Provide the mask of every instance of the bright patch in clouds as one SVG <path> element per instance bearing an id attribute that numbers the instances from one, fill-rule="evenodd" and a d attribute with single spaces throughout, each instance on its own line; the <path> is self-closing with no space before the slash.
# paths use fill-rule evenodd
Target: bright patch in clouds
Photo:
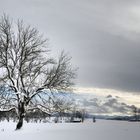
<path id="1" fill-rule="evenodd" d="M 100 98 L 105 97 L 109 95 L 115 96 L 120 98 L 121 100 L 122 101 L 130 105 L 134 105 L 138 107 L 140 107 L 140 95 L 135 94 L 137 93 L 129 92 L 122 91 L 111 89 L 95 88 L 89 88 L 81 87 L 77 87 L 76 89 L 75 87 L 75 92 L 81 94 L 86 94 L 84 93 L 88 94 L 92 94 L 99 97 Z"/>

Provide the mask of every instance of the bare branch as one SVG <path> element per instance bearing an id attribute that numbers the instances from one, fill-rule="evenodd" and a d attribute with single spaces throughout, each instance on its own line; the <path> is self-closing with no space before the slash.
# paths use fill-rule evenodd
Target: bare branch
<path id="1" fill-rule="evenodd" d="M 73 81 L 76 77 L 76 69 L 72 68 L 71 62 L 71 58 L 63 51 L 60 55 L 58 59 L 50 58 L 48 54 L 49 50 L 48 48 L 47 41 L 39 32 L 36 28 L 33 28 L 29 25 L 25 25 L 20 19 L 15 26 L 7 15 L 3 15 L 0 20 L 0 69 L 2 72 L 0 75 L 0 82 L 4 89 L 1 88 L 0 95 L 0 101 L 1 108 L 6 109 L 10 107 L 16 107 L 18 110 L 18 115 L 21 120 L 19 122 L 23 120 L 25 114 L 28 107 L 36 107 L 48 112 L 51 112 L 57 109 L 59 110 L 63 107 L 60 103 L 65 103 L 61 101 L 57 102 L 54 98 L 53 93 L 55 91 L 59 92 L 62 91 L 67 91 L 71 90 L 74 83 Z M 49 90 L 50 92 L 49 94 L 44 90 Z M 62 108 L 65 109 L 67 108 Z"/>

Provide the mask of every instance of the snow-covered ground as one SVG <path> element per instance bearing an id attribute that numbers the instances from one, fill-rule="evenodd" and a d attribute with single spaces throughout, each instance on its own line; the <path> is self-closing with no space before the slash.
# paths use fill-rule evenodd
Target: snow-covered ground
<path id="1" fill-rule="evenodd" d="M 0 140 L 140 140 L 140 122 L 115 121 L 103 120 L 97 120 L 97 122 L 96 123 L 92 123 L 92 121 L 87 120 L 89 121 L 87 121 L 83 123 L 37 123 L 24 123 L 24 125 L 22 129 L 18 131 L 14 131 L 16 123 L 11 122 L 9 123 L 5 121 L 4 122 L 0 122 Z"/>

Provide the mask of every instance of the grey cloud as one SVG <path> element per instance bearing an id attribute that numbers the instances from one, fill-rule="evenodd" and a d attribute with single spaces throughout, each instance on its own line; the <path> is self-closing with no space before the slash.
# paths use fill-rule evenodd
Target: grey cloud
<path id="1" fill-rule="evenodd" d="M 110 99 L 102 105 L 102 109 L 103 107 L 106 111 L 107 109 L 107 112 L 111 113 L 112 112 L 123 113 L 127 114 L 128 112 L 129 110 L 130 112 L 130 107 L 124 103 L 120 103 L 117 99 L 113 98 L 111 99 Z"/>
<path id="2" fill-rule="evenodd" d="M 128 105 L 127 104 L 120 101 L 116 98 L 112 98 L 108 100 L 102 105 L 103 110 L 104 109 L 109 113 L 115 112 L 116 113 L 122 113 L 124 115 L 130 114 L 128 115 L 132 114 L 132 106 Z"/>
<path id="3" fill-rule="evenodd" d="M 14 0 L 10 1 L 6 0 L 1 0 L 0 13 L 5 12 L 14 18 L 20 18 L 34 26 L 36 26 L 44 35 L 50 39 L 50 46 L 52 46 L 52 51 L 56 56 L 59 51 L 64 49 L 72 55 L 73 59 L 73 64 L 78 67 L 79 67 L 77 85 L 80 86 L 90 87 L 109 88 L 121 90 L 138 92 L 139 95 L 140 87 L 140 75 L 139 71 L 140 67 L 140 43 L 139 39 L 140 35 L 140 27 L 139 29 L 140 22 L 136 17 L 140 17 L 139 12 L 136 16 L 131 10 L 136 7 L 140 5 L 140 1 L 138 0 L 97 0 L 78 0 L 74 1 L 68 0 L 29 0 Z"/>
<path id="4" fill-rule="evenodd" d="M 105 98 L 112 98 L 112 95 L 109 95 Z"/>
<path id="5" fill-rule="evenodd" d="M 78 107 L 86 109 L 89 113 L 98 114 L 117 114 L 128 115 L 132 115 L 133 111 L 135 106 L 133 105 L 129 105 L 126 103 L 122 102 L 120 97 L 113 96 L 109 95 L 108 96 L 103 98 L 92 96 L 91 95 L 89 99 L 88 96 L 89 95 L 80 95 L 76 94 L 74 95 L 73 93 L 73 95 L 75 98 L 76 96 L 75 101 L 77 101 L 77 107 L 80 106 Z"/>

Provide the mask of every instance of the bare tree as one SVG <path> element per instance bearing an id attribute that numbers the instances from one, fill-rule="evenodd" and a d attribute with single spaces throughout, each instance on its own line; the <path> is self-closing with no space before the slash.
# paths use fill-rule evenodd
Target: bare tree
<path id="1" fill-rule="evenodd" d="M 39 108 L 46 112 L 51 113 L 54 106 L 54 102 L 53 98 L 54 94 L 60 91 L 64 91 L 71 90 L 71 87 L 74 85 L 73 80 L 75 77 L 75 69 L 73 69 L 70 62 L 71 58 L 66 54 L 62 52 L 57 61 L 49 57 L 48 52 L 49 50 L 47 46 L 47 40 L 42 38 L 44 37 L 38 33 L 40 32 L 35 28 L 30 27 L 32 26 L 26 26 L 23 22 L 18 20 L 17 24 L 13 24 L 11 19 L 7 15 L 3 15 L 0 20 L 0 72 L 1 70 L 0 77 L 0 81 L 3 86 L 3 92 L 0 93 L 1 105 L 1 109 L 7 110 L 13 108 L 17 109 L 18 121 L 16 129 L 20 129 L 22 126 L 24 117 L 27 111 L 34 108 Z"/>
<path id="2" fill-rule="evenodd" d="M 63 117 L 69 113 L 71 113 L 73 108 L 75 105 L 76 104 L 69 99 L 66 99 L 64 96 L 63 98 L 57 97 L 55 100 L 54 108 L 54 112 L 58 113 L 59 115 L 59 117 Z"/>
<path id="3" fill-rule="evenodd" d="M 138 108 L 136 106 L 132 105 L 132 111 L 134 120 L 137 121 L 138 117 Z"/>

